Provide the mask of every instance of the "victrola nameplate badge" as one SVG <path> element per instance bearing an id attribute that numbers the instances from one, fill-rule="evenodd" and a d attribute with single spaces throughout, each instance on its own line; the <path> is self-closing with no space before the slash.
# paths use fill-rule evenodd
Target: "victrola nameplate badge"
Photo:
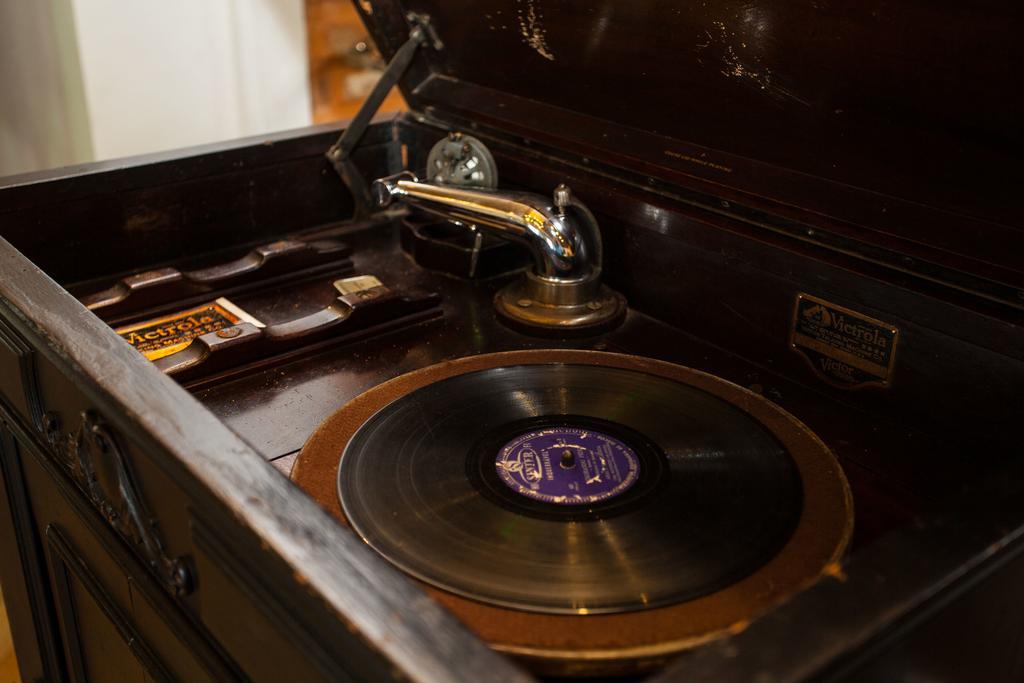
<path id="1" fill-rule="evenodd" d="M 797 295 L 790 340 L 791 346 L 805 358 L 816 372 L 829 382 L 845 388 L 855 388 L 871 384 L 885 386 L 890 380 L 900 331 L 892 325 L 806 294 Z"/>

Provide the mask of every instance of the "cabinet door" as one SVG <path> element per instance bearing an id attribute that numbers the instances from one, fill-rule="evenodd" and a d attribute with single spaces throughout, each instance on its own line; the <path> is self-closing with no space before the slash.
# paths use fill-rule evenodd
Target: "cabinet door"
<path id="1" fill-rule="evenodd" d="M 48 579 L 45 573 L 43 557 L 27 498 L 18 448 L 0 410 L 0 581 L 3 585 L 5 604 L 10 624 L 11 635 L 22 681 L 28 682 L 59 680 L 61 668 L 59 654 L 60 645 L 52 615 L 52 606 Z"/>
<path id="2" fill-rule="evenodd" d="M 34 446 L 17 439 L 24 475 L 24 483 L 35 527 L 39 530 L 55 623 L 63 647 L 61 673 L 71 682 L 120 681 L 219 681 L 239 679 L 234 666 L 212 651 L 201 628 L 168 596 L 120 538 L 112 532 L 76 486 Z"/>

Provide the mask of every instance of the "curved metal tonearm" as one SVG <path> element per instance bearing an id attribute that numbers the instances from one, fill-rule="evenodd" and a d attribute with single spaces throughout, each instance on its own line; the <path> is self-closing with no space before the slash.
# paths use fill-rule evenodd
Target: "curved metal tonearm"
<path id="1" fill-rule="evenodd" d="M 557 188 L 552 199 L 533 193 L 478 189 L 438 185 L 421 182 L 409 171 L 377 180 L 372 187 L 379 206 L 386 206 L 396 199 L 452 220 L 456 220 L 485 229 L 499 236 L 526 244 L 533 255 L 535 273 L 544 277 L 577 280 L 599 273 L 602 256 L 601 238 L 595 219 L 583 205 L 573 199 L 568 188 L 562 185 Z"/>
<path id="2" fill-rule="evenodd" d="M 409 171 L 374 181 L 372 190 L 376 201 L 383 208 L 397 200 L 450 220 L 484 229 L 501 237 L 525 244 L 533 255 L 534 266 L 523 281 L 514 283 L 497 294 L 495 302 L 500 314 L 532 328 L 563 329 L 604 327 L 621 319 L 626 304 L 621 296 L 601 285 L 602 242 L 596 219 L 565 185 L 559 185 L 550 197 L 532 193 L 470 188 L 421 182 Z"/>

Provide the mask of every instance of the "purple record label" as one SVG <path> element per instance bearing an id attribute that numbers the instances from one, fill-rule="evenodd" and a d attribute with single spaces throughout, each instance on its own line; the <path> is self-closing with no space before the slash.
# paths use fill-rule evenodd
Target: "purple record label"
<path id="1" fill-rule="evenodd" d="M 555 427 L 528 432 L 517 437 L 503 446 L 497 455 L 495 464 L 498 475 L 507 486 L 519 494 L 540 501 L 562 505 L 577 505 L 593 503 L 609 499 L 626 491 L 637 481 L 639 474 L 639 458 L 623 441 L 593 430 L 567 427 Z"/>

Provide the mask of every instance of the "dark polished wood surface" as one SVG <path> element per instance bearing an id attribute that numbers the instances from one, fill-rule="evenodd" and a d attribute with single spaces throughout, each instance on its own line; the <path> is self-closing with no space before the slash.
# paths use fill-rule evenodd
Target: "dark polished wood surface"
<path id="1" fill-rule="evenodd" d="M 173 263 L 185 271 L 228 259 L 243 256 L 248 249 L 284 234 L 352 215 L 351 198 L 321 155 L 339 133 L 334 125 L 196 147 L 183 156 L 180 151 L 147 155 L 141 166 L 139 159 L 106 161 L 0 179 L 0 234 L 62 285 L 84 284 L 84 291 L 99 291 L 90 282 L 92 278 L 111 286 L 110 275 L 135 273 Z M 367 173 L 385 173 L 393 161 L 381 147 L 392 137 L 389 126 L 373 127 L 356 157 L 367 165 Z"/>
<path id="2" fill-rule="evenodd" d="M 1024 13 L 1017 2 L 992 2 L 976 6 L 923 2 L 810 3 L 719 0 L 687 5 L 653 2 L 477 2 L 473 9 L 431 0 L 380 3 L 365 19 L 385 53 L 391 53 L 406 36 L 405 10 L 428 14 L 447 48 L 426 51 L 402 84 L 411 108 L 446 121 L 454 114 L 535 141 L 554 144 L 595 161 L 604 161 L 674 185 L 704 188 L 716 196 L 797 213 L 819 230 L 835 231 L 927 263 L 938 263 L 1023 288 L 1024 260 L 1018 248 L 1024 207 L 1019 186 L 1024 102 L 1013 85 L 1024 64 L 1018 33 Z"/>

